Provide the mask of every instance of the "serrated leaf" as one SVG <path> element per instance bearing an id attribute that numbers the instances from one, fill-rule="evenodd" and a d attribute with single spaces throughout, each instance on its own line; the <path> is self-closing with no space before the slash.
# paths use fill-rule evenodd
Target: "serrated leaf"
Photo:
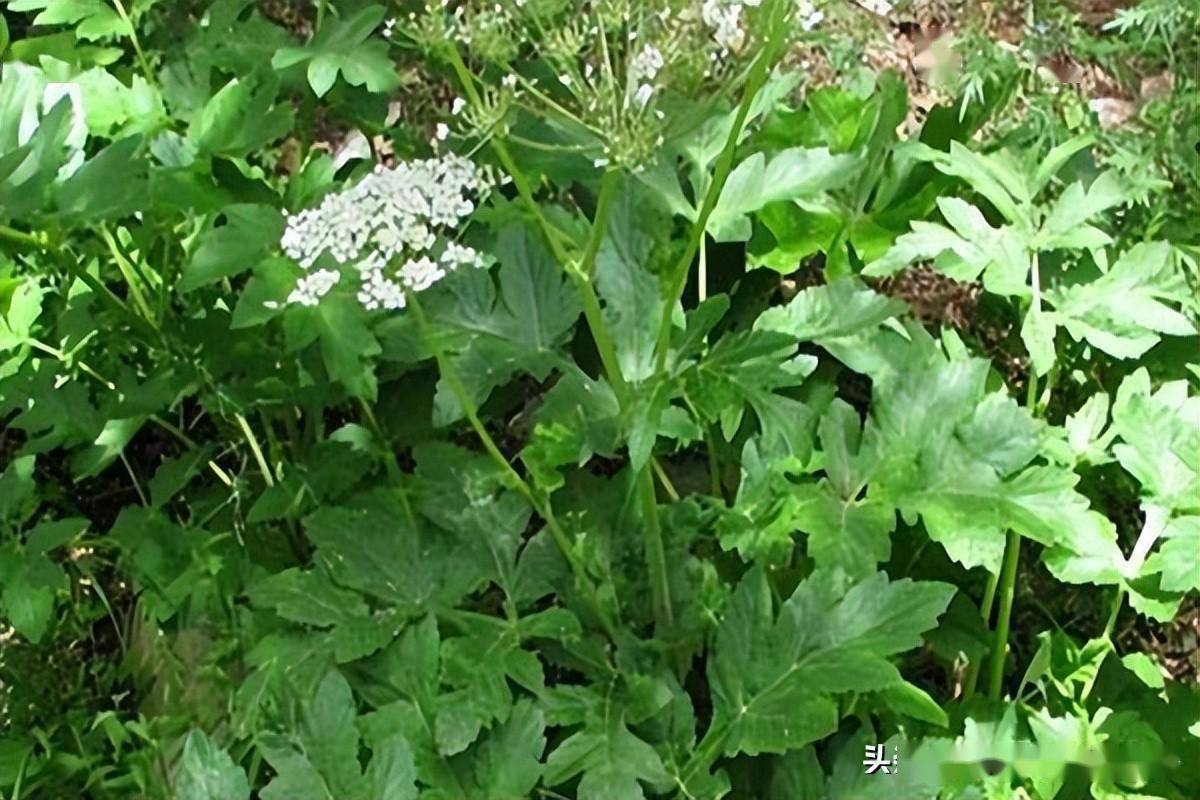
<path id="1" fill-rule="evenodd" d="M 434 334 L 452 354 L 457 371 L 477 404 L 482 404 L 495 388 L 524 371 L 543 381 L 552 369 L 565 362 L 560 353 L 581 311 L 577 294 L 540 240 L 522 226 L 513 226 L 500 233 L 493 251 L 498 263 L 495 278 L 485 270 L 460 271 L 449 287 L 454 296 L 446 296 L 442 302 L 426 304 Z M 445 425 L 460 419 L 464 413 L 443 380 L 439 382 L 434 415 L 435 425 Z"/>
<path id="2" fill-rule="evenodd" d="M 1163 336 L 1197 336 L 1197 325 L 1178 308 L 1196 311 L 1196 302 L 1169 246 L 1166 242 L 1138 243 L 1119 258 L 1112 268 L 1095 281 L 1048 289 L 1043 296 L 1056 309 L 1052 319 L 1078 341 L 1083 340 L 1114 357 L 1127 359 L 1140 357 L 1159 342 Z"/>
<path id="3" fill-rule="evenodd" d="M 624 710 L 614 703 L 610 695 L 605 695 L 598 705 L 597 714 L 589 713 L 583 728 L 566 738 L 549 756 L 546 762 L 544 781 L 549 786 L 556 786 L 580 774 L 577 792 L 578 800 L 643 800 L 646 796 L 641 784 L 645 783 L 658 791 L 663 791 L 672 783 L 655 749 L 628 729 Z"/>
<path id="4" fill-rule="evenodd" d="M 383 6 L 370 5 L 347 17 L 327 16 L 325 22 L 310 42 L 303 47 L 284 47 L 277 51 L 272 59 L 272 66 L 280 70 L 298 64 L 307 63 L 307 75 L 309 84 L 318 97 L 322 97 L 332 88 L 339 72 L 347 83 L 353 86 L 366 86 L 369 92 L 384 92 L 398 83 L 392 62 L 387 53 L 387 43 L 379 39 L 368 41 L 372 33 L 383 21 L 388 13 Z"/>
<path id="5" fill-rule="evenodd" d="M 414 616 L 428 607 L 450 607 L 476 586 L 483 576 L 483 555 L 478 538 L 439 531 L 432 531 L 409 516 L 394 493 L 380 490 L 356 499 L 354 507 L 325 506 L 305 519 L 306 532 L 317 548 L 316 557 L 338 584 L 364 593 Z"/>
<path id="6" fill-rule="evenodd" d="M 775 615 L 765 572 L 755 568 L 742 580 L 723 616 L 708 674 L 714 697 L 713 728 L 724 732 L 724 754 L 776 752 L 797 748 L 834 732 L 839 714 L 832 697 L 842 692 L 880 691 L 903 683 L 888 657 L 917 646 L 922 632 L 933 628 L 953 596 L 953 587 L 939 583 L 890 582 L 882 572 L 848 589 L 845 577 L 837 572 L 820 571 L 803 581 Z"/>
<path id="7" fill-rule="evenodd" d="M 105 0 L 13 0 L 8 5 L 8 10 L 17 12 L 40 11 L 32 22 L 36 25 L 73 25 L 77 36 L 81 39 L 92 40 L 115 36 L 128 36 L 132 33 L 130 27 Z"/>
<path id="8" fill-rule="evenodd" d="M 800 385 L 816 366 L 816 358 L 797 353 L 796 341 L 791 335 L 769 331 L 752 330 L 725 335 L 685 376 L 685 389 L 706 424 L 718 424 L 725 438 L 732 440 L 742 422 L 745 409 L 751 409 L 757 418 L 764 447 L 770 449 L 785 445 L 801 460 L 806 460 L 809 438 L 802 434 L 813 415 L 803 403 L 779 392 Z"/>

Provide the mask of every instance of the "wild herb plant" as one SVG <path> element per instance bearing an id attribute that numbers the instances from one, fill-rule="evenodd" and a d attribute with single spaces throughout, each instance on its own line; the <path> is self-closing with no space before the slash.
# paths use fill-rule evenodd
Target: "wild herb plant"
<path id="1" fill-rule="evenodd" d="M 819 41 L 827 4 L 774 0 L 633 0 L 398 4 L 10 0 L 0 32 L 0 461 L 1 790 L 14 797 L 344 800 L 575 798 L 1191 798 L 1200 793 L 1200 693 L 1133 637 L 1194 617 L 1200 581 L 1200 417 L 1195 240 L 1125 223 L 1141 196 L 1128 169 L 1090 170 L 1100 140 L 1086 133 L 1021 152 L 978 135 L 1009 94 L 989 91 L 932 110 L 917 135 L 899 134 L 909 103 L 903 78 L 886 71 L 869 87 L 805 87 L 792 48 Z M 983 295 L 969 328 L 920 323 L 884 279 L 914 264 Z M 1114 29 L 1149 24 L 1158 2 L 1116 17 Z"/>

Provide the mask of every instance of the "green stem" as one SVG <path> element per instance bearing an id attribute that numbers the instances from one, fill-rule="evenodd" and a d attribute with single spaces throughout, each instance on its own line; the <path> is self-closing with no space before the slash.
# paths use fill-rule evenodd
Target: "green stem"
<path id="1" fill-rule="evenodd" d="M 254 458 L 263 476 L 264 481 L 268 487 L 273 487 L 275 482 L 268 463 L 258 442 L 246 418 L 240 413 L 234 413 L 234 419 L 238 424 L 252 452 Z"/>
<path id="2" fill-rule="evenodd" d="M 1020 534 L 1010 530 L 1007 535 L 1004 560 L 999 583 L 1000 605 L 993 640 L 990 668 L 989 695 L 994 700 L 1000 700 L 1003 687 L 1004 667 L 1007 654 L 1008 638 L 1018 569 L 1021 540 Z M 1049 404 L 1053 375 L 1049 377 L 1041 403 L 1038 398 L 1038 379 L 1035 371 L 1031 368 L 1028 379 L 1026 405 L 1030 415 L 1039 416 Z M 1038 252 L 1031 255 L 1030 276 L 1032 301 L 1030 313 L 1040 314 L 1042 309 Z"/>
<path id="3" fill-rule="evenodd" d="M 674 307 L 682 297 L 690 268 L 706 232 L 707 222 L 717 203 L 724 185 L 732 169 L 737 145 L 754 100 L 767 79 L 775 50 L 772 40 L 767 40 L 751 68 L 747 84 L 728 136 L 716 162 L 714 174 L 689 235 L 687 247 L 668 275 L 670 281 L 657 336 L 655 349 L 657 370 L 662 371 L 666 361 Z"/>
<path id="4" fill-rule="evenodd" d="M 44 233 L 35 234 L 23 232 L 5 225 L 0 225 L 0 240 L 7 241 L 20 246 L 41 250 L 45 250 L 48 246 L 48 240 Z"/>
<path id="5" fill-rule="evenodd" d="M 998 573 L 989 572 L 988 579 L 980 606 L 981 616 L 985 626 L 989 625 L 994 604 L 999 578 Z M 969 666 L 967 677 L 965 681 L 963 695 L 964 699 L 969 699 L 975 693 L 982 665 L 982 658 L 974 660 Z"/>
<path id="6" fill-rule="evenodd" d="M 129 288 L 130 296 L 148 323 L 152 326 L 157 327 L 154 314 L 151 310 L 141 291 L 135 269 L 121 251 L 117 243 L 107 228 L 102 226 L 99 230 L 102 237 Z"/>
<path id="7" fill-rule="evenodd" d="M 616 631 L 600 603 L 595 589 L 568 536 L 556 519 L 548 502 L 544 502 L 533 489 L 512 466 L 479 418 L 476 406 L 453 366 L 429 333 L 428 320 L 414 292 L 407 292 L 407 307 L 414 314 L 422 339 L 434 356 L 442 378 L 458 402 L 465 416 L 487 453 L 501 470 L 508 484 L 524 498 L 545 521 L 548 530 L 581 586 L 592 609 L 610 637 L 615 636 Z"/>
<path id="8" fill-rule="evenodd" d="M 594 289 L 593 279 L 596 258 L 608 228 L 608 224 L 619 183 L 619 172 L 610 168 L 603 176 L 591 231 L 582 256 L 577 265 L 568 260 L 563 262 L 576 285 L 581 297 L 585 318 L 601 359 L 602 364 L 619 403 L 623 407 L 627 406 L 628 398 L 627 386 L 616 353 L 615 345 L 604 318 L 598 297 Z"/>
<path id="9" fill-rule="evenodd" d="M 1003 687 L 1004 670 L 1019 559 L 1021 540 L 1020 534 L 1010 530 L 1007 536 L 1005 554 L 999 585 L 999 610 L 993 640 L 990 668 L 989 695 L 993 700 L 1000 700 Z"/>
<path id="10" fill-rule="evenodd" d="M 146 81 L 152 87 L 157 87 L 157 81 L 142 48 L 134 25 L 120 0 L 113 0 L 114 6 L 118 15 L 127 28 L 128 32 L 128 37 L 135 52 L 135 57 Z"/>
<path id="11" fill-rule="evenodd" d="M 1127 590 L 1123 585 L 1118 591 L 1113 603 L 1104 631 L 1104 638 L 1111 640 L 1122 607 L 1127 594 Z"/>
<path id="12" fill-rule="evenodd" d="M 664 490 L 672 502 L 678 502 L 681 496 L 658 459 L 652 457 L 649 463 Z"/>
<path id="13" fill-rule="evenodd" d="M 644 557 L 650 577 L 654 615 L 656 620 L 663 632 L 674 627 L 674 615 L 669 584 L 661 526 L 658 514 L 657 502 L 652 473 L 644 466 L 639 472 L 637 479 L 643 517 Z"/>
<path id="14" fill-rule="evenodd" d="M 680 772 L 678 778 L 682 789 L 686 790 L 686 785 L 694 776 L 707 769 L 720 755 L 731 727 L 727 724 L 710 726 L 699 744 Z"/>

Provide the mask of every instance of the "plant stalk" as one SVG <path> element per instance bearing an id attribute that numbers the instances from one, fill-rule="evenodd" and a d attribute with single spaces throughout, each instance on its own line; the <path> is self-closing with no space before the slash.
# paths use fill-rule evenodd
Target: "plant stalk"
<path id="1" fill-rule="evenodd" d="M 1004 668 L 1007 654 L 1007 647 L 1019 560 L 1021 540 L 1020 534 L 1010 530 L 1007 535 L 1005 554 L 999 585 L 999 608 L 996 626 L 994 633 L 990 667 L 989 696 L 994 700 L 1000 700 L 1003 687 Z"/>
<path id="2" fill-rule="evenodd" d="M 441 375 L 462 409 L 465 416 L 487 453 L 502 471 L 508 484 L 523 497 L 543 519 L 553 539 L 566 560 L 583 592 L 587 602 L 610 638 L 616 637 L 616 630 L 600 602 L 597 592 L 573 547 L 570 539 L 555 517 L 551 508 L 512 466 L 479 418 L 476 406 L 454 368 L 443 351 L 429 334 L 428 320 L 414 292 L 407 292 L 407 307 L 415 316 L 422 339 L 433 354 Z"/>
<path id="3" fill-rule="evenodd" d="M 767 79 L 774 56 L 773 38 L 766 42 L 753 63 L 745 90 L 726 141 L 717 159 L 713 176 L 689 235 L 687 247 L 668 274 L 670 282 L 656 340 L 655 350 L 657 370 L 661 371 L 665 365 L 672 321 L 672 311 L 682 296 L 692 262 L 706 233 L 707 222 L 715 208 L 728 176 L 732 169 L 737 146 L 752 104 Z"/>

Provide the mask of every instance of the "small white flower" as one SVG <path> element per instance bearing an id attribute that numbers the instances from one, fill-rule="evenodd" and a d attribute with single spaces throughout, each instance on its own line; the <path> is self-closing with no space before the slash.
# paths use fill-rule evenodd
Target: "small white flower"
<path id="1" fill-rule="evenodd" d="M 470 247 L 461 245 L 454 242 L 448 242 L 440 258 L 442 264 L 452 269 L 461 266 L 473 266 L 478 267 L 482 265 L 481 259 L 479 259 L 477 251 Z"/>
<path id="2" fill-rule="evenodd" d="M 339 271 L 322 269 L 301 278 L 287 298 L 287 303 L 295 303 L 306 306 L 316 306 L 319 302 L 339 281 L 341 277 Z"/>
<path id="3" fill-rule="evenodd" d="M 448 138 L 450 131 L 449 127 L 444 123 L 438 122 L 436 128 L 435 136 L 438 141 L 443 141 Z"/>
<path id="4" fill-rule="evenodd" d="M 651 44 L 647 43 L 630 64 L 630 74 L 634 82 L 653 81 L 665 63 L 661 52 Z"/>
<path id="5" fill-rule="evenodd" d="M 461 97 L 455 97 L 452 105 L 451 112 L 454 116 L 460 114 L 466 106 L 466 101 Z"/>
<path id="6" fill-rule="evenodd" d="M 506 88 L 514 88 L 517 84 L 517 78 L 515 74 L 511 73 L 504 76 L 501 81 L 502 85 Z"/>
<path id="7" fill-rule="evenodd" d="M 652 96 L 654 90 L 652 85 L 648 84 L 642 84 L 637 89 L 634 96 L 634 104 L 640 109 L 645 108 Z"/>
<path id="8" fill-rule="evenodd" d="M 399 271 L 400 278 L 405 287 L 416 292 L 423 291 L 427 289 L 447 274 L 443 267 L 428 257 L 407 261 Z"/>

